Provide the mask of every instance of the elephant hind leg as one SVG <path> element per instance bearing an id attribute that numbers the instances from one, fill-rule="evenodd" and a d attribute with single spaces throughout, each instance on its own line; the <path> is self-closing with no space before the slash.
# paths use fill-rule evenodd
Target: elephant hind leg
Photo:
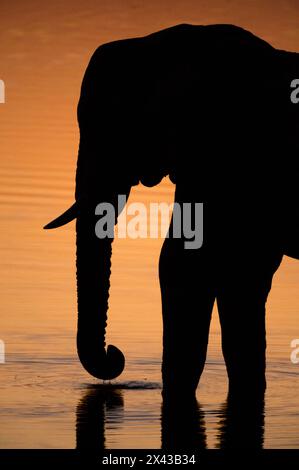
<path id="1" fill-rule="evenodd" d="M 210 322 L 215 296 L 209 282 L 209 278 L 201 267 L 201 262 L 193 252 L 190 256 L 190 250 L 182 250 L 172 241 L 166 240 L 161 252 L 159 268 L 162 303 L 163 325 L 163 357 L 162 364 L 163 396 L 187 396 L 194 395 L 205 364 Z"/>
<path id="2" fill-rule="evenodd" d="M 265 319 L 265 301 L 246 297 L 237 300 L 234 296 L 230 299 L 227 293 L 221 293 L 217 299 L 218 309 L 220 318 L 222 334 L 222 350 L 226 365 L 229 382 L 229 392 L 243 397 L 246 395 L 253 396 L 257 393 L 263 393 L 266 387 L 266 379 L 265 375 L 266 365 L 266 342 Z"/>
<path id="3" fill-rule="evenodd" d="M 246 259 L 244 254 L 241 261 L 237 256 L 231 256 L 227 264 L 228 268 L 223 272 L 221 286 L 217 290 L 217 302 L 222 333 L 222 348 L 229 380 L 229 393 L 245 397 L 247 394 L 250 398 L 264 393 L 266 386 L 266 335 L 265 318 L 267 298 L 271 288 L 272 278 L 282 259 L 282 253 L 264 250 L 249 251 Z"/>

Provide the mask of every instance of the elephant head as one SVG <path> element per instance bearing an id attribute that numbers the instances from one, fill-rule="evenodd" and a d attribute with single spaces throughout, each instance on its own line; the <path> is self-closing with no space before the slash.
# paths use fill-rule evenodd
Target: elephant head
<path id="1" fill-rule="evenodd" d="M 113 113 L 113 103 L 109 99 L 107 89 L 109 85 L 105 72 L 107 68 L 107 64 L 100 68 L 97 52 L 88 66 L 83 80 L 78 108 L 78 119 L 80 130 L 80 140 L 77 165 L 76 180 L 75 204 L 63 214 L 44 227 L 48 229 L 57 228 L 76 218 L 77 248 L 76 257 L 77 279 L 78 322 L 77 327 L 77 349 L 79 358 L 83 366 L 91 375 L 104 380 L 110 380 L 120 375 L 124 369 L 125 361 L 123 353 L 113 345 L 106 347 L 105 338 L 108 305 L 112 239 L 98 239 L 95 233 L 95 206 L 101 202 L 108 202 L 115 204 L 118 192 L 128 196 L 130 186 L 126 184 L 119 188 L 117 179 L 118 169 L 115 159 L 119 151 L 115 146 L 115 140 L 112 136 L 111 120 Z"/>
<path id="2" fill-rule="evenodd" d="M 138 113 L 137 104 L 132 102 L 133 86 L 135 94 L 137 85 L 125 78 L 126 69 L 133 66 L 125 63 L 121 51 L 117 50 L 115 55 L 113 43 L 100 47 L 93 55 L 84 76 L 78 108 L 78 119 L 80 134 L 76 179 L 75 203 L 64 213 L 48 224 L 43 228 L 52 229 L 64 225 L 76 218 L 77 248 L 76 256 L 78 313 L 77 348 L 79 358 L 84 368 L 92 375 L 100 379 L 109 380 L 117 377 L 122 373 L 125 363 L 124 354 L 116 347 L 110 344 L 106 349 L 105 336 L 107 317 L 112 246 L 112 238 L 99 239 L 95 233 L 95 227 L 98 217 L 95 216 L 95 207 L 102 202 L 114 205 L 117 217 L 119 209 L 117 205 L 118 195 L 124 195 L 128 198 L 131 186 L 137 184 L 140 180 L 148 187 L 160 182 L 166 172 L 162 166 L 156 172 L 151 164 L 149 171 L 144 170 L 147 159 L 143 148 L 143 160 L 139 159 L 140 153 L 138 134 Z M 134 147 L 127 142 L 132 137 L 134 131 Z M 115 70 L 122 66 L 124 70 Z M 122 79 L 117 78 L 123 73 Z M 143 128 L 147 129 L 144 121 Z"/>

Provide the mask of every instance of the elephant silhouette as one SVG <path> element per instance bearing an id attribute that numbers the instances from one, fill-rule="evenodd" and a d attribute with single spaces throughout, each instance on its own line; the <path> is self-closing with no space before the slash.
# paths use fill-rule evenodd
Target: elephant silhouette
<path id="1" fill-rule="evenodd" d="M 125 361 L 122 352 L 114 346 L 105 344 L 111 263 L 112 238 L 100 239 L 95 236 L 95 206 L 101 202 L 109 202 L 117 209 L 118 194 L 129 196 L 131 187 L 140 183 L 149 187 L 156 185 L 167 175 L 175 185 L 175 201 L 180 204 L 202 202 L 204 217 L 204 242 L 199 250 L 184 249 L 184 237 L 174 238 L 172 221 L 161 252 L 159 270 L 162 298 L 163 324 L 163 350 L 162 373 L 164 394 L 194 395 L 205 363 L 212 308 L 217 299 L 222 333 L 222 347 L 228 373 L 230 394 L 262 392 L 266 388 L 265 371 L 265 306 L 273 276 L 285 254 L 299 259 L 298 228 L 298 141 L 297 136 L 299 107 L 290 100 L 292 80 L 299 76 L 299 54 L 277 49 L 244 29 L 233 25 L 199 25 L 181 24 L 143 37 L 121 40 L 102 45 L 94 53 L 84 75 L 78 109 L 80 136 L 74 205 L 44 228 L 56 228 L 76 218 L 77 244 L 78 329 L 77 338 L 78 355 L 83 366 L 93 376 L 104 379 L 113 379 L 123 371 Z"/>

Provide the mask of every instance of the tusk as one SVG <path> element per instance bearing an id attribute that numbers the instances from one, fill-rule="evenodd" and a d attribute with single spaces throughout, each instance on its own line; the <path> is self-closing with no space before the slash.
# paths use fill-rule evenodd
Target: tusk
<path id="1" fill-rule="evenodd" d="M 77 203 L 76 201 L 73 205 L 62 214 L 47 224 L 42 228 L 47 229 L 52 229 L 60 227 L 64 225 L 65 225 L 73 220 L 77 217 L 78 211 Z"/>

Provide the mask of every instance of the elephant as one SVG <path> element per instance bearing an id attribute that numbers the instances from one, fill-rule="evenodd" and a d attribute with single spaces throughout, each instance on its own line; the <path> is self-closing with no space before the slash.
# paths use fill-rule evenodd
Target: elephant
<path id="1" fill-rule="evenodd" d="M 80 135 L 76 176 L 75 202 L 68 210 L 44 227 L 56 228 L 76 219 L 78 316 L 77 349 L 81 363 L 90 374 L 100 379 L 114 379 L 124 370 L 125 357 L 117 347 L 105 343 L 113 238 L 97 239 L 94 228 L 96 223 L 95 206 L 101 202 L 108 202 L 117 208 L 117 197 L 120 193 L 128 198 L 132 187 L 140 183 L 148 187 L 157 186 L 166 175 L 175 186 L 175 201 L 180 204 L 202 202 L 204 210 L 203 246 L 196 250 L 184 250 L 184 237 L 173 238 L 173 220 L 162 248 L 159 265 L 163 321 L 163 356 L 162 365 L 163 393 L 178 393 L 194 395 L 205 363 L 212 308 L 217 299 L 222 333 L 222 346 L 231 392 L 265 390 L 265 306 L 274 273 L 278 268 L 284 254 L 299 259 L 297 182 L 298 178 L 297 138 L 299 107 L 290 100 L 292 79 L 299 77 L 299 54 L 278 49 L 243 28 L 227 24 L 203 25 L 180 24 L 142 37 L 118 40 L 100 46 L 91 57 L 83 79 L 78 107 Z M 121 212 L 119 208 L 114 223 Z"/>

